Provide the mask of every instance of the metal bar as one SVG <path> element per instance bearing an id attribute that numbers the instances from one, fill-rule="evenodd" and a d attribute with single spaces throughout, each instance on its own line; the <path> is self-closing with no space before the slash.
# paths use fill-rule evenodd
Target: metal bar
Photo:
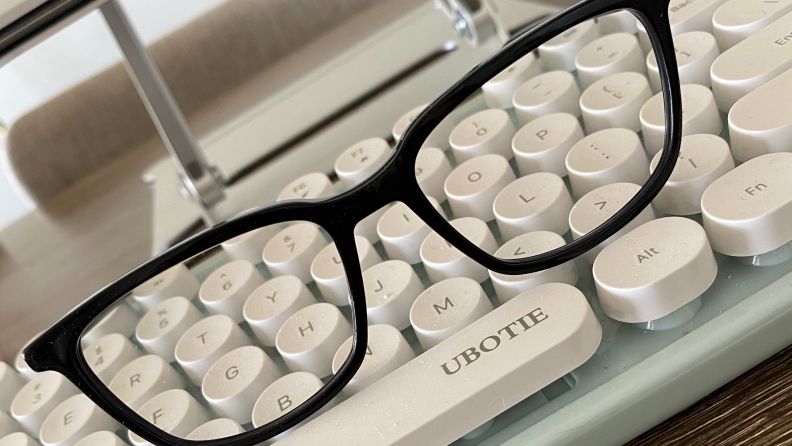
<path id="1" fill-rule="evenodd" d="M 199 206 L 208 225 L 216 223 L 211 207 L 224 198 L 223 186 L 218 174 L 209 166 L 204 154 L 196 142 L 187 124 L 185 119 L 160 73 L 149 56 L 146 49 L 135 33 L 126 15 L 117 0 L 111 0 L 99 7 L 124 55 L 126 68 L 160 135 L 179 172 L 186 194 Z"/>

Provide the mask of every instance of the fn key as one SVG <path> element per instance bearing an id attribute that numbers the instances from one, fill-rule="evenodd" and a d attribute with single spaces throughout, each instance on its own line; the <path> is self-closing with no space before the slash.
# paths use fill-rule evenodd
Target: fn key
<path id="1" fill-rule="evenodd" d="M 533 288 L 512 299 L 405 365 L 309 423 L 278 443 L 282 446 L 309 444 L 336 445 L 421 445 L 450 443 L 581 365 L 593 355 L 601 341 L 601 327 L 583 294 L 571 285 L 552 283 Z"/>

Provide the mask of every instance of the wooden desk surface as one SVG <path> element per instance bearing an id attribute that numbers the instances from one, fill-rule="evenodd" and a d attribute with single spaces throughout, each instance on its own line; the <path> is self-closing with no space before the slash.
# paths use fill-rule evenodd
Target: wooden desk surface
<path id="1" fill-rule="evenodd" d="M 11 362 L 25 342 L 95 291 L 148 258 L 151 229 L 150 190 L 140 179 L 141 172 L 165 152 L 158 140 L 131 152 L 46 205 L 0 233 L 0 356 Z M 630 446 L 667 445 L 792 445 L 792 347 L 771 358 L 676 416 L 631 442 Z"/>

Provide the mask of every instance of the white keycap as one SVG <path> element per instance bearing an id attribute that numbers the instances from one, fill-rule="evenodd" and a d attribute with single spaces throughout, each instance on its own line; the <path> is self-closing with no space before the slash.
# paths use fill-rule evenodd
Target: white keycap
<path id="1" fill-rule="evenodd" d="M 22 348 L 19 352 L 14 359 L 13 366 L 24 380 L 29 380 L 36 376 L 37 372 L 33 371 L 29 366 L 25 360 L 22 354 L 25 348 L 37 338 L 42 333 L 39 333 L 34 337 L 28 340 L 26 344 Z M 83 340 L 83 345 L 85 345 L 86 340 Z"/>
<path id="2" fill-rule="evenodd" d="M 157 355 L 148 355 L 137 359 L 125 366 L 113 379 L 109 385 L 109 389 L 123 402 L 135 410 L 139 409 L 143 404 L 156 395 L 166 390 L 184 387 L 184 379 L 176 370 Z"/>
<path id="3" fill-rule="evenodd" d="M 562 235 L 569 231 L 568 216 L 573 205 L 573 201 L 561 177 L 551 173 L 536 173 L 517 179 L 502 190 L 495 199 L 493 206 L 497 224 L 504 241 L 510 240 L 526 232 L 541 231 L 550 231 Z"/>
<path id="4" fill-rule="evenodd" d="M 61 374 L 51 371 L 46 371 L 36 375 L 20 390 L 12 402 L 10 410 L 11 414 L 25 431 L 34 437 L 38 437 L 42 425 L 51 411 L 68 398 L 79 393 L 78 389 Z"/>
<path id="5" fill-rule="evenodd" d="M 690 135 L 682 138 L 680 155 L 671 176 L 653 202 L 656 207 L 662 212 L 673 215 L 693 215 L 701 212 L 701 197 L 708 186 L 714 181 L 734 168 L 734 163 L 728 145 L 722 138 L 712 135 Z M 651 162 L 650 169 L 652 173 L 659 163 L 662 152 L 658 152 Z"/>
<path id="6" fill-rule="evenodd" d="M 241 424 L 249 423 L 254 405 L 259 395 L 271 384 L 281 376 L 279 369 L 267 354 L 259 348 L 254 346 L 244 346 L 227 353 L 222 357 L 209 369 L 202 383 L 202 392 L 204 397 L 218 415 L 232 419 Z"/>
<path id="7" fill-rule="evenodd" d="M 639 112 L 644 103 L 651 98 L 652 94 L 647 80 L 642 74 L 631 72 L 624 72 L 611 75 L 596 82 L 586 89 L 581 96 L 580 104 L 586 129 L 589 134 L 608 128 L 624 128 L 637 132 L 641 130 L 640 125 Z"/>
<path id="8" fill-rule="evenodd" d="M 683 118 L 682 135 L 705 134 L 719 135 L 722 129 L 722 121 L 711 91 L 706 87 L 694 84 L 681 85 Z M 663 97 L 663 93 L 658 93 L 643 105 L 640 114 L 642 133 L 646 150 L 651 155 L 658 153 L 663 147 L 666 135 L 665 126 L 665 115 Z"/>
<path id="9" fill-rule="evenodd" d="M 714 12 L 727 0 L 671 0 L 668 9 L 669 10 L 668 19 L 672 34 L 677 35 L 693 31 L 701 31 L 713 34 L 712 19 Z M 641 22 L 637 23 L 639 40 L 645 53 L 651 50 L 651 45 L 645 28 Z"/>
<path id="10" fill-rule="evenodd" d="M 282 228 L 280 224 L 276 224 L 256 229 L 240 235 L 221 243 L 222 248 L 232 260 L 244 260 L 256 265 L 262 261 L 262 252 L 268 241 L 278 233 Z"/>
<path id="11" fill-rule="evenodd" d="M 181 296 L 191 300 L 199 290 L 199 282 L 184 264 L 179 264 L 154 277 L 138 287 L 132 293 L 133 298 L 147 310 L 151 309 L 159 303 L 172 297 Z"/>
<path id="12" fill-rule="evenodd" d="M 236 421 L 228 418 L 217 418 L 203 424 L 191 432 L 186 438 L 189 440 L 210 440 L 226 438 L 245 432 L 245 429 L 240 426 Z"/>
<path id="13" fill-rule="evenodd" d="M 99 431 L 88 435 L 76 443 L 75 446 L 128 446 L 126 442 L 117 436 L 114 432 L 106 431 Z"/>
<path id="14" fill-rule="evenodd" d="M 449 147 L 449 133 L 453 130 L 454 124 L 451 118 L 447 117 L 438 124 L 432 131 L 422 145 L 423 148 L 432 147 L 444 150 Z M 418 115 L 425 108 L 427 104 L 423 104 L 409 111 L 397 120 L 392 129 L 392 133 L 394 140 L 398 142 L 406 129 Z"/>
<path id="15" fill-rule="evenodd" d="M 142 355 L 141 351 L 129 341 L 129 339 L 117 333 L 106 336 L 84 349 L 83 354 L 84 358 L 92 370 L 103 383 L 108 384 L 119 371 L 130 362 Z"/>
<path id="16" fill-rule="evenodd" d="M 505 303 L 525 291 L 546 283 L 555 282 L 573 285 L 577 282 L 577 271 L 573 260 L 539 272 L 520 275 L 508 275 L 490 271 L 490 276 L 499 301 Z M 553 250 L 566 244 L 563 238 L 556 233 L 544 231 L 538 231 L 524 234 L 511 240 L 503 245 L 495 254 L 496 257 L 504 259 L 518 259 L 525 258 Z"/>
<path id="17" fill-rule="evenodd" d="M 694 31 L 674 36 L 674 43 L 680 84 L 696 84 L 711 88 L 710 66 L 720 54 L 719 48 L 714 37 L 710 34 L 702 31 Z M 649 82 L 653 92 L 657 93 L 661 92 L 661 85 L 659 71 L 654 52 L 650 51 L 646 59 L 648 71 Z"/>
<path id="18" fill-rule="evenodd" d="M 711 66 L 712 89 L 717 104 L 720 110 L 727 111 L 741 98 L 785 71 L 792 68 L 792 47 L 789 43 L 792 39 L 789 35 L 792 27 L 792 13 L 789 13 L 750 36 L 719 56 Z"/>
<path id="19" fill-rule="evenodd" d="M 792 153 L 773 153 L 752 159 L 737 167 L 716 180 L 707 188 L 702 197 L 703 224 L 714 250 L 732 256 L 751 256 L 766 253 L 788 243 L 792 238 L 792 197 Z"/>
<path id="20" fill-rule="evenodd" d="M 324 387 L 323 382 L 316 376 L 308 372 L 295 372 L 282 377 L 263 392 L 256 403 L 253 412 L 253 425 L 257 428 L 280 418 L 296 408 Z M 308 419 L 310 420 L 336 406 L 336 399 L 332 399 L 315 414 Z M 289 435 L 298 427 L 302 425 L 302 423 L 296 427 L 288 430 L 272 438 L 272 440 L 280 440 Z"/>
<path id="21" fill-rule="evenodd" d="M 377 231 L 377 225 L 382 215 L 386 212 L 390 205 L 386 205 L 363 219 L 354 227 L 354 236 L 361 236 L 366 238 L 373 244 L 380 241 Z"/>
<path id="22" fill-rule="evenodd" d="M 461 277 L 447 279 L 432 286 L 422 293 L 412 306 L 410 313 L 410 320 L 419 342 L 424 350 L 428 350 L 483 316 L 493 310 L 493 306 L 478 282 L 470 278 Z"/>
<path id="23" fill-rule="evenodd" d="M 593 271 L 597 292 L 604 311 L 613 319 L 630 323 L 653 321 L 669 314 L 701 295 L 713 282 L 717 273 L 717 266 L 704 229 L 693 220 L 677 217 L 669 217 L 650 221 L 629 232 L 603 249 L 594 263 Z"/>
<path id="24" fill-rule="evenodd" d="M 82 394 L 77 394 L 65 400 L 52 411 L 44 422 L 40 432 L 40 439 L 42 446 L 72 446 L 87 435 L 94 432 L 106 430 L 113 431 L 121 427 L 116 421 L 97 406 L 86 396 Z"/>
<path id="25" fill-rule="evenodd" d="M 141 320 L 136 330 L 136 338 L 146 351 L 160 356 L 168 362 L 174 362 L 176 345 L 184 333 L 202 318 L 198 309 L 188 300 L 183 297 L 174 297 L 162 302 L 148 312 Z"/>
<path id="26" fill-rule="evenodd" d="M 507 185 L 513 182 L 516 178 L 511 167 L 506 159 L 499 155 L 485 155 L 470 160 L 458 166 L 448 177 L 445 184 L 445 189 L 449 204 L 456 218 L 461 217 L 476 217 L 486 222 L 494 219 L 492 205 L 498 193 Z"/>
<path id="27" fill-rule="evenodd" d="M 792 10 L 792 1 L 788 0 L 729 0 L 717 9 L 712 17 L 713 33 L 721 51 L 725 51 L 788 13 Z"/>
<path id="28" fill-rule="evenodd" d="M 369 325 L 378 324 L 387 324 L 402 330 L 409 326 L 409 314 L 410 308 L 415 300 L 425 288 L 415 272 L 409 264 L 400 260 L 390 260 L 374 266 L 363 272 L 363 279 L 366 298 L 368 321 Z"/>
<path id="29" fill-rule="evenodd" d="M 380 445 L 397 444 L 405 438 L 412 444 L 450 444 L 468 432 L 471 426 L 479 426 L 582 364 L 596 351 L 601 339 L 601 327 L 582 293 L 573 287 L 561 284 L 548 284 L 524 294 L 492 311 L 434 348 L 431 355 L 423 355 L 385 377 L 377 383 L 329 411 L 281 441 L 278 446 L 312 445 Z"/>
<path id="30" fill-rule="evenodd" d="M 371 138 L 356 143 L 345 150 L 337 159 L 335 165 L 335 171 L 343 185 L 350 188 L 356 185 L 372 175 L 385 161 L 389 157 L 391 152 L 390 147 L 384 139 L 380 138 Z"/>
<path id="31" fill-rule="evenodd" d="M 585 136 L 576 116 L 565 113 L 554 113 L 534 120 L 524 126 L 516 133 L 512 143 L 512 147 L 520 175 L 544 172 L 552 173 L 562 177 L 567 175 L 565 161 L 567 154 L 574 144 Z"/>
<path id="32" fill-rule="evenodd" d="M 15 432 L 22 432 L 22 427 L 17 423 L 15 419 L 8 415 L 7 415 L 5 411 L 0 411 L 0 438 L 4 437 Z"/>
<path id="33" fill-rule="evenodd" d="M 543 44 L 538 49 L 540 57 L 543 62 L 546 71 L 557 70 L 571 71 L 575 69 L 575 57 L 580 50 L 589 43 L 599 37 L 599 33 L 595 20 L 589 20 L 565 31 Z"/>
<path id="34" fill-rule="evenodd" d="M 412 210 L 403 203 L 398 202 L 383 215 L 378 225 L 378 232 L 384 248 L 390 259 L 402 260 L 410 264 L 421 262 L 419 252 L 420 246 L 431 230 Z M 427 197 L 438 212 L 444 215 L 439 203 L 432 197 Z"/>
<path id="35" fill-rule="evenodd" d="M 335 194 L 335 190 L 331 181 L 326 174 L 317 172 L 304 175 L 291 182 L 282 190 L 276 201 L 281 201 L 295 199 L 314 199 L 328 197 Z"/>
<path id="36" fill-rule="evenodd" d="M 312 261 L 323 248 L 329 244 L 328 240 L 324 237 L 317 225 L 307 222 L 300 222 L 292 225 L 282 230 L 269 241 L 263 251 L 263 258 L 265 263 L 274 276 L 293 275 L 308 283 L 312 281 L 310 270 Z"/>
<path id="37" fill-rule="evenodd" d="M 15 395 L 24 384 L 24 380 L 20 374 L 9 365 L 4 362 L 0 361 L 0 412 L 8 411 Z"/>
<path id="38" fill-rule="evenodd" d="M 610 75 L 622 72 L 635 72 L 643 74 L 646 70 L 643 54 L 636 37 L 631 34 L 623 33 L 616 33 L 603 36 L 586 45 L 577 55 L 575 59 L 575 64 L 582 88 L 586 88 L 595 82 Z"/>
<path id="39" fill-rule="evenodd" d="M 625 10 L 604 15 L 597 17 L 597 22 L 601 35 L 605 35 L 615 33 L 620 33 L 637 34 L 637 28 L 636 17 L 630 12 Z"/>
<path id="40" fill-rule="evenodd" d="M 349 290 L 346 275 L 341 258 L 334 242 L 323 249 L 314 260 L 311 267 L 311 274 L 325 300 L 338 306 L 350 305 L 349 298 Z M 360 236 L 355 237 L 358 257 L 362 271 L 383 260 L 368 239 Z"/>
<path id="41" fill-rule="evenodd" d="M 600 187 L 583 196 L 573 207 L 569 215 L 570 228 L 574 239 L 578 239 L 601 225 L 609 219 L 632 199 L 642 187 L 632 183 L 615 183 Z M 603 248 L 633 229 L 655 218 L 654 212 L 651 205 L 643 210 L 623 228 L 601 243 L 584 254 L 582 258 L 588 262 L 593 264 L 597 256 Z"/>
<path id="42" fill-rule="evenodd" d="M 469 277 L 479 282 L 483 282 L 489 277 L 487 269 L 465 255 L 433 231 L 426 238 L 422 244 L 420 250 L 421 258 L 431 283 L 437 283 L 450 277 Z M 463 217 L 450 222 L 453 227 L 474 244 L 489 254 L 493 254 L 498 248 L 497 242 L 486 223 L 479 219 L 472 217 Z"/>
<path id="43" fill-rule="evenodd" d="M 82 346 L 86 346 L 92 344 L 101 338 L 109 334 L 116 333 L 129 337 L 134 333 L 139 320 L 138 316 L 129 304 L 123 301 L 119 301 L 109 311 L 105 310 L 88 328 L 86 332 L 81 339 Z"/>
<path id="44" fill-rule="evenodd" d="M 200 321 L 192 326 L 183 334 L 176 346 L 175 353 L 176 359 L 194 384 L 200 385 L 209 368 L 221 357 L 228 352 L 237 348 L 251 344 L 250 340 L 238 325 L 230 318 L 224 315 L 214 315 Z"/>
<path id="45" fill-rule="evenodd" d="M 246 260 L 238 260 L 227 263 L 211 273 L 201 286 L 199 293 L 200 299 L 210 314 L 223 314 L 228 316 L 238 323 L 244 320 L 242 312 L 243 306 L 252 292 L 262 284 L 264 280 L 254 265 Z M 302 241 L 294 241 L 295 245 Z"/>
<path id="46" fill-rule="evenodd" d="M 513 107 L 512 102 L 512 98 L 516 90 L 525 82 L 541 73 L 541 63 L 533 53 L 529 53 L 492 78 L 481 87 L 485 101 L 489 108 L 509 109 Z"/>
<path id="47" fill-rule="evenodd" d="M 415 172 L 416 178 L 422 191 L 427 195 L 434 198 L 439 202 L 446 201 L 446 195 L 444 189 L 444 184 L 446 179 L 453 169 L 444 152 L 439 149 L 431 147 L 421 148 L 417 156 L 415 167 Z"/>
<path id="48" fill-rule="evenodd" d="M 641 185 L 645 183 L 649 176 L 649 164 L 645 152 L 638 136 L 632 131 L 621 128 L 615 128 L 601 131 L 590 135 L 578 142 L 569 152 L 566 159 L 566 164 L 573 191 L 576 197 L 581 197 L 593 190 L 604 185 L 619 182 L 630 182 Z"/>
<path id="49" fill-rule="evenodd" d="M 450 143 L 457 163 L 462 163 L 476 157 L 488 154 L 496 154 L 508 159 L 512 156 L 511 149 L 511 141 L 515 133 L 515 128 L 506 112 L 499 109 L 488 109 L 474 114 L 466 118 L 456 126 L 449 136 Z"/>
<path id="50" fill-rule="evenodd" d="M 172 389 L 159 394 L 150 400 L 138 410 L 138 414 L 158 428 L 179 438 L 184 438 L 199 426 L 211 419 L 205 408 L 192 396 L 186 391 L 179 389 Z M 149 443 L 134 433 L 130 432 L 130 439 L 134 445 L 148 445 Z"/>
<path id="51" fill-rule="evenodd" d="M 576 117 L 581 115 L 580 102 L 580 90 L 573 76 L 565 71 L 551 71 L 535 77 L 524 84 L 516 91 L 513 97 L 513 104 L 518 121 L 523 126 L 536 119 L 555 113 L 568 113 Z"/>
<path id="52" fill-rule="evenodd" d="M 4 436 L 0 436 L 0 446 L 42 446 L 38 442 L 27 434 L 23 432 L 15 432 Z"/>
<path id="53" fill-rule="evenodd" d="M 368 343 L 363 363 L 350 381 L 344 388 L 343 392 L 348 396 L 352 396 L 400 367 L 415 358 L 415 353 L 399 330 L 389 325 L 379 324 L 368 326 Z M 343 343 L 334 357 L 333 366 L 333 372 L 335 375 L 350 355 L 353 338 L 351 337 Z"/>
<path id="54" fill-rule="evenodd" d="M 287 275 L 274 278 L 262 285 L 253 292 L 244 306 L 244 316 L 257 338 L 266 346 L 275 346 L 277 334 L 284 322 L 292 315 L 301 309 L 318 302 L 299 278 Z"/>
<path id="55" fill-rule="evenodd" d="M 319 303 L 303 308 L 293 315 L 284 323 L 277 335 L 276 346 L 290 371 L 306 371 L 321 377 L 326 377 L 332 373 L 332 362 L 334 354 L 342 343 L 353 334 L 351 325 L 340 312 L 336 306 L 326 303 Z"/>
<path id="56" fill-rule="evenodd" d="M 789 141 L 792 140 L 792 68 L 750 93 L 737 102 L 732 108 L 728 117 L 728 122 L 732 155 L 739 161 L 745 161 L 769 153 L 790 151 Z"/>

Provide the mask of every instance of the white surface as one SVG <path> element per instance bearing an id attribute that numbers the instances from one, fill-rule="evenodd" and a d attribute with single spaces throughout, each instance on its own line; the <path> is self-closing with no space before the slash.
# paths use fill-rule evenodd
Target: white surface
<path id="1" fill-rule="evenodd" d="M 345 272 L 340 256 L 334 242 L 326 247 L 316 256 L 311 266 L 311 275 L 325 300 L 337 306 L 349 305 L 349 289 Z M 355 236 L 356 248 L 361 271 L 364 271 L 376 264 L 382 262 L 381 258 L 369 240 L 361 236 Z"/>
<path id="2" fill-rule="evenodd" d="M 515 129 L 508 114 L 500 109 L 487 109 L 467 117 L 454 128 L 449 137 L 450 144 L 457 162 L 462 163 L 476 157 L 488 154 L 496 154 L 508 159 L 512 157 L 511 146 L 511 141 L 515 133 Z"/>
<path id="3" fill-rule="evenodd" d="M 245 260 L 254 265 L 263 262 L 263 250 L 267 243 L 281 228 L 279 224 L 275 224 L 253 230 L 233 238 L 221 243 L 222 248 L 231 259 L 238 260 Z"/>
<path id="4" fill-rule="evenodd" d="M 195 385 L 200 385 L 209 368 L 222 356 L 228 352 L 242 346 L 250 345 L 251 341 L 238 325 L 230 317 L 223 315 L 214 315 L 201 320 L 185 332 L 176 345 L 175 358 Z"/>
<path id="5" fill-rule="evenodd" d="M 271 279 L 254 291 L 247 300 L 244 307 L 245 318 L 256 336 L 265 346 L 273 347 L 276 343 L 276 338 L 280 328 L 286 320 L 299 310 L 317 302 L 305 285 L 298 277 L 285 275 Z"/>
<path id="6" fill-rule="evenodd" d="M 253 427 L 260 427 L 279 418 L 297 407 L 325 386 L 320 379 L 308 372 L 294 372 L 283 377 L 271 385 L 261 394 L 254 407 L 253 416 Z M 336 399 L 333 399 L 324 406 L 308 420 L 336 406 Z M 303 424 L 305 422 L 276 436 L 271 440 L 278 440 L 290 434 L 295 429 Z"/>
<path id="7" fill-rule="evenodd" d="M 315 224 L 307 222 L 301 222 L 287 227 L 274 236 L 266 245 L 263 252 L 263 259 L 273 276 L 293 275 L 308 283 L 313 280 L 310 272 L 311 264 L 318 253 L 329 243 L 321 233 Z"/>
<path id="8" fill-rule="evenodd" d="M 131 306 L 124 301 L 120 301 L 110 310 L 103 313 L 101 317 L 94 320 L 95 322 L 87 328 L 87 332 L 83 334 L 81 341 L 83 345 L 91 344 L 100 338 L 112 333 L 120 333 L 127 337 L 131 336 L 135 331 L 139 320 L 138 316 Z"/>
<path id="9" fill-rule="evenodd" d="M 125 442 L 112 432 L 108 431 L 99 431 L 87 436 L 74 445 L 77 446 L 126 446 Z"/>
<path id="10" fill-rule="evenodd" d="M 41 427 L 49 413 L 62 402 L 79 392 L 77 388 L 61 374 L 51 371 L 45 371 L 35 376 L 21 389 L 12 402 L 10 412 L 19 424 L 32 436 L 38 437 Z"/>
<path id="11" fill-rule="evenodd" d="M 18 391 L 23 386 L 24 381 L 17 371 L 5 362 L 0 361 L 0 411 L 5 411 L 7 412 L 13 399 Z"/>
<path id="12" fill-rule="evenodd" d="M 432 147 L 444 150 L 449 147 L 449 133 L 453 130 L 454 126 L 453 122 L 449 116 L 437 125 L 423 143 L 421 147 Z M 397 119 L 394 124 L 391 131 L 393 137 L 395 141 L 399 141 L 402 135 L 407 128 L 418 115 L 425 108 L 427 104 L 423 104 L 412 109 Z"/>
<path id="13" fill-rule="evenodd" d="M 447 199 L 444 188 L 444 184 L 445 180 L 452 170 L 451 164 L 443 151 L 433 147 L 425 147 L 420 150 L 415 161 L 415 166 L 416 178 L 422 191 L 428 196 L 433 198 L 439 202 L 443 202 Z"/>
<path id="14" fill-rule="evenodd" d="M 4 135 L 0 135 L 0 209 L 0 230 L 17 220 L 35 208 L 35 204 L 21 185 L 12 170 L 10 166 L 6 149 L 6 139 Z"/>
<path id="15" fill-rule="evenodd" d="M 65 400 L 52 411 L 43 424 L 39 435 L 42 446 L 72 446 L 88 434 L 99 431 L 106 430 L 112 431 L 121 428 L 119 424 L 91 401 L 88 397 L 80 393 Z"/>
<path id="16" fill-rule="evenodd" d="M 183 438 L 199 426 L 209 420 L 209 415 L 200 403 L 187 392 L 181 389 L 173 389 L 157 395 L 146 403 L 137 413 L 147 420 L 157 425 L 159 429 L 178 437 Z M 134 445 L 148 445 L 149 443 L 130 431 L 129 437 Z"/>
<path id="17" fill-rule="evenodd" d="M 573 205 L 573 201 L 561 177 L 551 173 L 537 173 L 519 178 L 502 189 L 494 201 L 493 208 L 499 230 L 504 241 L 510 240 L 524 233 L 535 231 L 550 231 L 562 235 L 569 231 L 568 216 Z"/>
<path id="18" fill-rule="evenodd" d="M 604 129 L 619 127 L 637 132 L 641 130 L 639 116 L 640 109 L 652 95 L 647 79 L 644 75 L 633 72 L 624 72 L 611 75 L 596 82 L 586 89 L 581 96 L 580 105 L 586 130 L 590 134 Z"/>
<path id="19" fill-rule="evenodd" d="M 503 71 L 497 74 L 481 87 L 485 100 L 489 108 L 493 108 L 508 109 L 513 107 L 512 102 L 512 98 L 516 90 L 524 83 L 535 76 L 539 75 L 542 71 L 539 61 L 533 53 L 529 53 Z"/>
<path id="20" fill-rule="evenodd" d="M 421 258 L 431 282 L 436 283 L 452 277 L 469 277 L 479 282 L 485 281 L 488 277 L 488 270 L 465 255 L 433 231 L 426 237 L 421 246 L 420 251 Z M 485 222 L 474 217 L 463 217 L 450 221 L 451 225 L 470 241 L 478 247 L 490 254 L 494 254 L 498 247 L 496 240 Z"/>
<path id="21" fill-rule="evenodd" d="M 525 125 L 532 121 L 553 113 L 565 112 L 577 117 L 581 115 L 580 102 L 580 90 L 574 77 L 567 71 L 549 71 L 533 78 L 521 86 L 515 93 L 512 99 L 518 121 L 521 125 Z"/>
<path id="22" fill-rule="evenodd" d="M 103 383 L 108 384 L 112 379 L 126 364 L 139 357 L 141 353 L 138 348 L 131 343 L 129 339 L 118 333 L 113 333 L 102 338 L 97 341 L 83 350 L 83 357 L 93 372 L 101 379 Z"/>
<path id="23" fill-rule="evenodd" d="M 147 355 L 130 362 L 114 377 L 108 387 L 120 400 L 134 410 L 138 409 L 154 396 L 169 389 L 182 388 L 185 384 L 181 374 L 157 355 Z"/>
<path id="24" fill-rule="evenodd" d="M 265 282 L 253 263 L 243 260 L 236 260 L 223 265 L 211 273 L 204 281 L 199 291 L 199 298 L 210 314 L 223 314 L 229 316 L 237 323 L 244 321 L 243 306 L 252 292 Z"/>
<path id="25" fill-rule="evenodd" d="M 293 315 L 283 324 L 277 336 L 276 345 L 278 350 L 289 369 L 294 372 L 303 371 L 309 372 L 319 377 L 331 376 L 333 357 L 345 340 L 354 334 L 350 324 L 335 306 L 327 303 L 319 303 L 303 308 Z"/>
<path id="26" fill-rule="evenodd" d="M 331 181 L 327 175 L 323 173 L 316 172 L 307 174 L 298 178 L 284 188 L 278 196 L 277 201 L 281 201 L 293 199 L 308 199 L 321 198 L 333 195 L 335 192 Z"/>
<path id="27" fill-rule="evenodd" d="M 0 446 L 41 446 L 38 442 L 27 434 L 19 431 L 3 436 L 3 431 L 4 430 L 0 429 Z M 8 415 L 2 414 L 0 417 L 6 416 Z M 0 421 L 0 426 L 2 423 Z"/>
<path id="28" fill-rule="evenodd" d="M 646 70 L 643 54 L 635 35 L 624 33 L 607 34 L 593 41 L 580 50 L 575 59 L 575 64 L 582 88 L 586 88 L 598 80 L 613 74 L 621 72 L 634 72 L 645 74 Z"/>
<path id="29" fill-rule="evenodd" d="M 713 33 L 721 51 L 725 51 L 792 10 L 792 0 L 769 1 L 761 0 L 729 0 L 718 8 L 713 15 Z"/>
<path id="30" fill-rule="evenodd" d="M 4 437 L 15 432 L 20 432 L 22 429 L 18 423 L 10 416 L 4 412 L 0 412 L 0 436 Z"/>
<path id="31" fill-rule="evenodd" d="M 246 432 L 236 421 L 226 418 L 219 418 L 208 421 L 191 432 L 186 438 L 189 440 L 207 440 L 223 438 Z"/>
<path id="32" fill-rule="evenodd" d="M 536 119 L 525 125 L 516 133 L 512 141 L 512 148 L 520 175 L 525 175 L 542 172 L 552 173 L 565 178 L 568 174 L 565 162 L 569 150 L 585 135 L 576 116 L 566 113 L 553 113 Z"/>
<path id="33" fill-rule="evenodd" d="M 710 66 L 720 54 L 717 42 L 711 34 L 701 31 L 692 31 L 692 32 L 675 35 L 673 39 L 676 50 L 676 56 L 678 67 L 679 81 L 681 85 L 688 84 L 698 84 L 707 87 L 711 86 Z M 653 93 L 659 93 L 661 89 L 659 72 L 654 52 L 650 51 L 646 58 L 649 80 Z"/>
<path id="34" fill-rule="evenodd" d="M 505 158 L 496 154 L 490 154 L 471 159 L 457 166 L 447 178 L 445 184 L 445 191 L 451 208 L 455 217 L 475 217 L 488 222 L 495 217 L 492 206 L 496 197 L 501 190 L 516 179 L 511 167 Z"/>
<path id="35" fill-rule="evenodd" d="M 161 302 L 172 297 L 179 296 L 191 299 L 198 291 L 200 286 L 198 281 L 184 264 L 179 264 L 150 279 L 132 291 L 132 297 L 147 310 L 152 308 Z"/>
<path id="36" fill-rule="evenodd" d="M 539 47 L 538 50 L 540 57 L 543 61 L 545 71 L 561 70 L 568 71 L 575 71 L 575 57 L 582 48 L 599 37 L 599 30 L 594 20 L 589 20 L 561 33 Z"/>
<path id="37" fill-rule="evenodd" d="M 404 203 L 398 202 L 384 213 L 377 226 L 377 231 L 387 254 L 390 259 L 402 260 L 410 264 L 420 263 L 420 247 L 425 238 L 432 230 L 408 207 Z M 436 200 L 430 196 L 429 200 L 438 212 L 443 216 L 443 212 Z"/>
<path id="38" fill-rule="evenodd" d="M 380 138 L 369 138 L 354 144 L 345 150 L 337 159 L 335 165 L 335 171 L 338 176 L 340 181 L 348 188 L 353 186 L 361 182 L 376 172 L 379 168 L 391 154 L 390 147 L 384 139 Z"/>
<path id="39" fill-rule="evenodd" d="M 163 301 L 145 314 L 138 325 L 134 336 L 147 352 L 159 355 L 169 362 L 175 361 L 175 348 L 182 335 L 203 317 L 198 309 L 186 298 L 178 296 Z"/>
<path id="40" fill-rule="evenodd" d="M 390 260 L 378 264 L 363 272 L 363 278 L 366 300 L 368 324 L 389 324 L 402 331 L 410 325 L 409 314 L 412 304 L 425 289 L 413 268 L 405 262 L 400 260 Z"/>

